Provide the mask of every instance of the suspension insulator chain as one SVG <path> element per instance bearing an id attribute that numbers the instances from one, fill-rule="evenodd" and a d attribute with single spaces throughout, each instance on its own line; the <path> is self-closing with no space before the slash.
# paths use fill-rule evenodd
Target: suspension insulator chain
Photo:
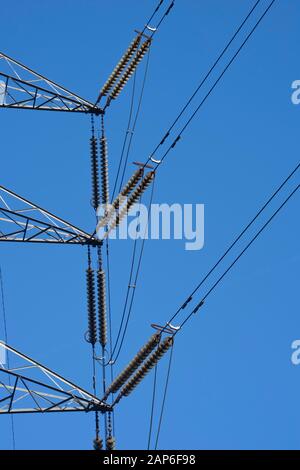
<path id="1" fill-rule="evenodd" d="M 102 120 L 102 134 L 100 138 L 100 156 L 101 162 L 100 160 L 101 168 L 101 184 L 102 202 L 105 206 L 109 204 L 109 188 L 108 165 L 108 157 L 107 140 L 104 133 L 104 130 L 103 115 L 101 116 Z"/>
<path id="2" fill-rule="evenodd" d="M 108 435 L 108 439 L 110 439 L 110 442 L 108 442 L 108 445 L 113 444 L 113 448 L 115 448 L 115 438 L 112 437 L 112 416 L 111 412 L 108 412 L 107 427 Z M 113 439 L 114 442 L 113 443 L 111 439 Z"/>
<path id="3" fill-rule="evenodd" d="M 108 435 L 106 441 L 106 450 L 115 450 L 115 444 L 116 444 L 114 435 L 113 437 L 112 434 L 112 425 L 111 416 L 111 412 L 109 412 L 108 415 L 108 427 L 107 425 Z"/>
<path id="4" fill-rule="evenodd" d="M 111 451 L 115 449 L 116 441 L 115 443 L 115 438 L 112 436 L 108 436 L 106 440 L 106 450 L 107 450 Z"/>
<path id="5" fill-rule="evenodd" d="M 100 438 L 99 433 L 99 417 L 98 412 L 97 410 L 95 414 L 96 426 L 96 436 L 93 442 L 94 451 L 95 450 L 103 450 L 103 440 Z"/>
<path id="6" fill-rule="evenodd" d="M 151 42 L 151 38 L 149 38 L 143 43 L 138 51 L 121 78 L 112 91 L 110 95 L 111 100 L 112 99 L 116 99 L 125 86 L 128 81 L 131 77 L 147 52 L 150 46 Z"/>
<path id="7" fill-rule="evenodd" d="M 104 349 L 107 342 L 107 327 L 106 304 L 106 291 L 105 272 L 102 270 L 98 270 L 97 273 L 98 298 L 98 313 L 99 335 L 99 342 Z"/>
<path id="8" fill-rule="evenodd" d="M 133 55 L 137 49 L 141 39 L 141 34 L 138 34 L 136 38 L 132 42 L 122 57 L 104 85 L 101 90 L 98 100 L 99 101 L 103 95 L 104 96 L 108 94 L 112 87 L 119 78 L 122 72 L 127 65 L 130 61 L 132 59 Z"/>
<path id="9" fill-rule="evenodd" d="M 167 336 L 163 341 L 157 348 L 156 350 L 142 366 L 136 373 L 132 378 L 123 388 L 115 401 L 115 404 L 118 403 L 123 396 L 129 396 L 130 394 L 143 379 L 146 375 L 157 363 L 173 344 L 173 336 Z"/>
<path id="10" fill-rule="evenodd" d="M 94 272 L 90 265 L 86 271 L 87 298 L 88 310 L 88 336 L 87 341 L 93 345 L 95 345 L 97 338 L 96 314 L 95 286 Z"/>
<path id="11" fill-rule="evenodd" d="M 92 115 L 92 136 L 90 139 L 90 148 L 91 162 L 92 184 L 92 205 L 96 211 L 98 207 L 100 202 L 99 187 L 99 179 L 98 162 L 98 158 L 97 139 L 95 138 L 94 131 L 94 118 Z"/>
<path id="12" fill-rule="evenodd" d="M 154 333 L 148 341 L 138 352 L 135 356 L 129 363 L 123 371 L 119 374 L 108 388 L 105 395 L 104 400 L 107 398 L 110 393 L 116 393 L 124 384 L 138 368 L 153 350 L 158 344 L 160 339 L 160 333 Z"/>
<path id="13" fill-rule="evenodd" d="M 94 450 L 100 451 L 98 450 L 103 450 L 103 440 L 101 438 L 97 437 L 96 437 L 93 442 L 93 444 Z"/>

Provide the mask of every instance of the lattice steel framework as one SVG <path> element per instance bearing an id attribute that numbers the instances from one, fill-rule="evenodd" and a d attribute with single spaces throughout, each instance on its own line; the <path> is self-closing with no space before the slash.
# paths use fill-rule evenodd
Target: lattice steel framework
<path id="1" fill-rule="evenodd" d="M 0 186 L 0 242 L 14 242 L 49 243 L 91 245 L 98 245 L 102 243 L 93 236 L 51 213 L 3 186 Z"/>
<path id="2" fill-rule="evenodd" d="M 107 404 L 82 388 L 69 381 L 60 375 L 29 357 L 6 344 L 0 341 L 0 414 L 33 413 L 38 413 L 82 411 L 86 412 L 95 411 L 106 412 L 111 410 L 111 406 Z M 14 363 L 18 361 L 20 364 L 10 369 L 6 363 L 6 354 L 9 353 L 14 356 Z"/>
<path id="3" fill-rule="evenodd" d="M 0 51 L 0 107 L 37 110 L 57 111 L 87 113 L 98 115 L 102 113 L 101 109 L 87 100 L 81 97 L 33 70 L 5 54 Z"/>

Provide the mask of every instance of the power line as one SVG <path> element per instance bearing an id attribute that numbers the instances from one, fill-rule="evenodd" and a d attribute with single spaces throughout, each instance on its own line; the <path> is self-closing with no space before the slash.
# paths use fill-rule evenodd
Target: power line
<path id="1" fill-rule="evenodd" d="M 242 49 L 251 36 L 258 26 L 273 4 L 276 0 L 273 0 L 268 7 L 261 16 L 238 50 L 230 61 L 225 68 L 208 93 L 204 99 L 196 109 L 185 125 L 182 129 L 180 133 L 164 155 L 161 161 L 157 164 L 157 168 L 158 167 L 170 150 L 175 147 L 176 144 L 181 137 L 181 135 L 185 130 L 188 126 L 206 100 L 213 90 L 217 85 L 223 76 Z M 155 376 L 154 387 L 150 424 L 150 427 L 148 439 L 148 446 L 150 445 L 149 440 L 151 440 L 152 427 L 153 421 L 154 405 L 156 382 L 156 378 Z M 162 410 L 160 418 L 159 428 L 156 442 L 156 446 L 157 446 L 162 419 L 166 396 L 166 392 L 169 378 L 169 373 L 168 373 L 166 386 Z M 237 32 L 223 52 L 224 55 L 229 46 L 245 23 L 258 4 L 260 2 L 256 2 L 256 3 L 250 13 L 249 13 Z M 118 357 L 121 348 L 123 343 L 126 330 L 126 326 L 125 328 L 123 336 L 119 350 L 117 356 Z M 128 315 L 127 321 L 128 323 L 129 317 Z M 220 61 L 222 55 L 219 59 Z M 173 124 L 175 125 L 177 121 Z M 151 157 L 149 157 L 148 162 Z M 210 71 L 208 75 L 211 73 Z"/>
<path id="2" fill-rule="evenodd" d="M 285 206 L 298 190 L 300 188 L 300 184 L 298 184 L 289 195 L 267 221 L 239 254 L 229 266 L 217 280 L 213 285 L 202 298 L 200 302 L 197 305 L 181 324 L 180 329 L 175 332 L 174 335 L 175 336 L 189 320 L 198 310 L 204 303 L 205 301 L 211 294 L 225 277 L 231 270 L 240 259 L 261 234 L 269 225 L 276 216 Z"/>
<path id="3" fill-rule="evenodd" d="M 153 422 L 154 416 L 155 400 L 156 396 L 157 380 L 157 376 L 158 364 L 156 364 L 154 372 L 153 390 L 152 392 L 151 407 L 150 420 L 148 436 L 147 450 L 151 449 L 150 448 L 152 432 Z"/>
<path id="4" fill-rule="evenodd" d="M 147 54 L 147 58 L 144 76 L 141 91 L 139 100 L 136 113 L 134 120 L 132 129 L 130 129 L 130 136 L 126 155 L 124 167 L 119 187 L 119 191 L 121 191 L 127 165 L 132 144 L 133 138 L 137 123 L 140 113 L 142 101 L 143 99 L 144 93 L 149 67 L 150 55 L 151 47 L 150 47 Z"/>
<path id="5" fill-rule="evenodd" d="M 132 130 L 130 130 L 130 125 L 133 111 L 136 81 L 136 71 L 135 73 L 129 116 L 127 130 L 125 136 L 115 182 L 112 199 L 113 199 L 115 192 L 121 168 L 126 146 L 128 135 L 130 133 L 129 143 L 127 149 L 125 162 L 120 184 L 120 191 L 121 189 L 126 169 L 132 142 L 133 136 L 138 119 L 141 107 L 145 86 L 149 66 L 150 50 L 149 48 L 147 61 L 140 96 Z M 132 297 L 126 322 L 123 334 L 116 358 L 119 356 L 125 337 L 131 313 L 135 291 Z M 112 350 L 111 310 L 109 306 L 110 339 L 110 359 L 106 365 L 110 364 L 111 370 L 111 377 L 113 380 L 113 365 L 112 358 L 114 350 Z M 151 39 L 164 19 L 169 13 L 175 3 L 173 0 L 158 24 L 157 28 L 147 28 L 152 30 Z M 148 25 L 163 3 L 163 0 L 161 0 L 145 26 L 141 34 L 143 34 Z M 143 240 L 135 281 L 136 284 L 140 268 L 144 247 L 144 240 Z M 110 297 L 110 284 L 109 267 L 108 244 L 108 239 L 106 242 L 107 254 L 108 279 L 109 299 Z M 115 347 L 117 346 L 118 340 L 120 335 L 125 313 L 125 310 L 124 311 Z M 135 250 L 132 261 L 132 265 L 134 265 L 135 259 Z M 153 194 L 153 188 L 152 190 L 152 196 Z M 125 308 L 126 310 L 126 302 L 125 304 Z M 110 299 L 109 301 L 111 306 Z"/>
<path id="6" fill-rule="evenodd" d="M 133 79 L 133 83 L 131 97 L 129 111 L 128 121 L 127 126 L 124 137 L 122 147 L 119 163 L 116 176 L 113 190 L 111 200 L 113 202 L 114 198 L 121 168 L 124 155 L 127 142 L 128 136 L 130 132 L 130 128 L 133 110 L 135 94 L 136 83 L 136 79 L 137 71 L 135 71 Z"/>
<path id="7" fill-rule="evenodd" d="M 245 39 L 240 47 L 212 87 L 195 111 L 183 128 L 181 132 L 174 142 L 169 148 L 162 158 L 161 162 L 175 145 L 179 139 L 181 134 L 182 134 L 195 116 L 208 97 L 232 63 L 238 55 L 246 43 L 252 35 L 275 1 L 276 0 L 272 0 L 272 1 L 261 16 Z M 215 62 L 206 76 L 202 81 L 179 115 L 175 120 L 172 125 L 167 134 L 158 146 L 157 148 L 162 144 L 169 132 L 174 126 L 192 100 L 204 83 L 225 53 L 238 34 L 253 12 L 258 5 L 261 0 L 258 0 L 254 5 L 230 40 L 225 47 Z M 150 155 L 146 163 L 151 159 Z M 151 155 L 152 155 L 156 152 L 154 151 Z M 156 165 L 159 166 L 160 162 Z"/>
<path id="8" fill-rule="evenodd" d="M 135 58 L 127 68 L 125 73 L 116 86 L 115 86 L 106 103 L 100 114 L 105 113 L 106 109 L 110 106 L 111 100 L 116 98 L 132 75 L 138 64 L 141 60 L 145 52 L 149 46 L 154 36 L 158 32 L 159 27 L 175 4 L 175 1 L 173 0 L 158 23 L 156 27 L 148 26 L 160 8 L 163 3 L 161 0 L 141 31 L 136 31 L 138 34 L 133 43 L 130 45 L 125 54 L 115 68 L 107 82 L 105 83 L 98 96 L 94 105 L 95 109 L 98 104 L 111 88 L 118 77 L 120 72 L 128 65 L 128 60 L 130 61 L 133 53 L 140 40 L 143 36 L 147 38 L 145 42 L 137 52 Z M 150 31 L 150 34 L 145 34 L 146 29 Z"/>
<path id="9" fill-rule="evenodd" d="M 174 143 L 176 144 L 182 134 L 188 126 L 208 97 L 232 63 L 244 46 L 258 26 L 273 4 L 276 0 L 273 0 L 269 5 L 255 25 L 245 39 L 240 47 L 217 80 L 204 99 L 200 104 L 182 129 L 180 134 L 169 148 L 163 157 L 161 161 L 162 161 L 170 150 L 175 147 Z M 181 112 L 181 114 L 176 119 L 171 127 L 174 126 L 203 84 L 227 50 L 252 13 L 258 5 L 260 1 L 257 1 L 244 20 L 236 32 L 222 52 L 215 62 L 213 66 L 208 73 L 206 77 L 200 84 L 198 88 Z M 126 327 L 129 319 L 129 314 L 127 320 L 127 321 L 119 350 L 117 356 L 118 357 L 121 348 L 124 340 L 124 336 L 126 331 Z M 149 157 L 148 162 L 151 157 Z"/>
<path id="10" fill-rule="evenodd" d="M 155 161 L 156 165 L 156 169 L 160 165 L 169 153 L 176 145 L 181 138 L 183 134 L 197 114 L 208 98 L 219 83 L 223 77 L 234 61 L 238 56 L 248 41 L 256 30 L 263 19 L 267 14 L 275 2 L 275 0 L 272 0 L 268 7 L 264 11 L 241 45 L 221 73 L 209 90 L 195 110 L 190 117 L 186 123 L 182 128 L 176 138 L 163 155 L 159 161 Z M 153 158 L 153 154 L 150 155 L 145 163 L 145 166 Z M 160 145 L 164 142 L 165 138 L 160 143 Z"/>
<path id="11" fill-rule="evenodd" d="M 213 86 L 184 126 L 173 143 L 164 155 L 161 161 L 157 166 L 162 162 L 171 149 L 175 147 L 181 136 L 195 116 L 210 94 L 219 82 L 263 18 L 267 13 L 276 0 L 273 0 L 231 60 L 225 68 Z M 208 296 L 209 296 L 246 251 L 281 209 L 298 189 L 300 185 L 297 187 L 246 247 L 209 290 L 198 305 L 184 321 L 181 326 L 182 327 L 197 310 Z M 169 131 L 171 131 L 184 112 L 223 56 L 261 0 L 258 0 L 255 4 L 246 18 L 231 40 L 225 48 L 204 79 L 174 122 Z M 165 407 L 170 374 L 173 350 L 173 345 L 170 355 L 161 412 L 156 439 L 155 448 L 157 448 L 162 422 Z M 161 0 L 148 21 L 143 31 L 147 28 L 153 31 L 151 37 L 168 15 L 176 2 L 172 1 L 155 28 L 148 27 L 149 23 L 160 8 L 165 0 Z M 125 326 L 115 361 L 117 360 L 121 351 L 129 323 L 135 292 L 134 287 Z M 151 438 L 154 412 L 155 398 L 157 379 L 157 369 L 155 370 L 154 393 L 152 403 L 151 417 L 148 444 L 149 449 Z M 231 246 L 209 273 L 210 275 L 227 254 L 257 218 L 260 213 L 265 209 L 266 205 L 261 211 L 246 228 L 239 237 Z M 111 336 L 110 288 L 109 271 L 108 240 L 107 243 L 108 284 L 109 298 L 109 311 L 110 333 Z M 145 237 L 143 240 L 135 278 L 135 285 L 138 278 L 144 249 Z M 7 334 L 4 302 L 2 273 L 0 268 L 1 285 L 2 297 L 6 336 Z M 131 136 L 127 150 L 127 154 L 120 188 L 121 186 L 126 168 L 132 140 Z M 115 187 L 116 187 L 127 142 L 125 141 L 123 148 Z M 112 353 L 112 341 L 110 338 L 110 353 L 112 358 L 118 343 L 119 337 L 121 330 L 119 332 L 115 347 Z M 103 375 L 104 393 L 105 391 L 105 368 L 104 353 L 103 354 Z M 93 349 L 94 380 L 96 380 L 95 373 L 95 354 Z M 145 78 L 147 74 L 148 64 L 147 63 L 143 86 L 142 87 L 142 94 L 144 90 Z M 134 128 L 139 113 L 142 95 L 138 107 Z M 188 298 L 181 310 L 190 302 L 191 298 Z M 134 254 L 132 268 L 132 274 L 135 261 L 135 251 Z M 151 201 L 152 201 L 154 184 L 152 185 Z M 157 148 L 164 142 L 167 136 L 166 135 Z M 95 395 L 96 382 L 94 382 L 94 393 Z M 134 103 L 134 94 L 133 96 L 132 107 Z M 122 330 L 123 319 L 120 326 Z M 131 123 L 132 114 L 130 114 L 130 121 Z M 275 197 L 276 193 L 267 204 Z M 111 362 L 111 373 L 113 374 Z M 199 286 L 192 295 L 198 290 Z"/>
<path id="12" fill-rule="evenodd" d="M 261 228 L 233 261 L 229 266 L 206 293 L 201 299 L 201 300 L 185 319 L 181 322 L 179 329 L 174 332 L 173 337 L 180 332 L 186 323 L 191 319 L 201 306 L 203 306 L 206 300 L 214 291 L 217 287 L 236 264 L 273 220 L 300 188 L 300 184 L 298 184 L 278 208 L 269 218 Z M 169 364 L 168 369 L 163 401 L 161 411 L 155 445 L 155 450 L 157 449 L 158 441 L 162 423 L 163 414 L 165 406 L 170 374 L 173 350 L 173 346 L 172 346 L 170 354 Z M 155 399 L 156 378 L 154 382 L 153 397 L 153 402 Z M 151 425 L 150 429 L 152 429 L 153 412 L 154 406 L 152 403 L 151 420 Z M 149 446 L 150 437 L 148 439 L 148 450 Z M 168 323 L 172 322 L 170 320 Z"/>
<path id="13" fill-rule="evenodd" d="M 212 267 L 197 285 L 184 302 L 177 310 L 168 322 L 172 322 L 177 316 L 181 310 L 185 309 L 188 303 L 192 300 L 194 295 L 217 268 L 227 255 L 228 255 L 238 242 L 254 223 L 270 204 L 279 193 L 291 179 L 300 168 L 300 162 L 296 166 L 276 189 L 268 199 L 262 206 L 254 216 L 246 225 L 234 240 L 225 251 L 219 258 Z"/>
<path id="14" fill-rule="evenodd" d="M 144 32 L 147 26 L 147 24 L 148 26 L 156 14 L 157 13 L 164 2 L 164 0 L 160 0 L 158 4 L 150 17 L 147 22 L 145 28 L 144 26 L 143 32 Z"/>
<path id="15" fill-rule="evenodd" d="M 257 0 L 254 5 L 244 19 L 228 42 L 215 61 L 211 67 L 193 93 L 187 102 L 183 107 L 180 112 L 170 126 L 165 134 L 163 138 L 160 142 L 152 152 L 151 157 L 155 154 L 158 149 L 165 141 L 169 136 L 171 132 L 179 120 L 193 100 L 205 83 L 210 76 L 233 42 L 259 4 L 262 0 Z"/>
<path id="16" fill-rule="evenodd" d="M 124 167 L 123 170 L 120 184 L 119 185 L 119 192 L 121 191 L 128 160 L 134 134 L 140 112 L 142 102 L 146 83 L 149 68 L 149 64 L 151 45 L 150 46 L 147 54 L 147 58 L 142 85 L 138 102 L 137 110 L 134 119 L 132 129 L 131 124 L 133 113 L 134 107 L 135 93 L 136 87 L 137 69 L 134 74 L 132 91 L 130 103 L 128 121 L 122 146 L 121 154 L 118 167 L 111 199 L 111 203 L 114 199 L 114 198 L 123 160 L 125 153 L 128 137 L 130 134 L 129 142 L 127 148 Z"/>
<path id="17" fill-rule="evenodd" d="M 109 360 L 109 362 L 113 361 L 114 364 L 119 356 L 124 342 L 126 333 L 128 328 L 129 322 L 131 315 L 136 291 L 136 287 L 138 279 L 142 261 L 144 251 L 145 241 L 145 237 L 143 237 L 142 244 L 137 267 L 136 272 L 133 283 L 133 290 L 129 305 L 129 307 L 125 324 L 119 347 L 115 357 L 113 357 L 117 348 L 118 343 L 121 333 L 122 325 L 125 318 L 126 308 L 128 301 L 129 293 L 131 286 L 132 277 L 133 271 L 133 263 L 131 266 L 131 270 L 129 283 L 124 307 L 123 312 L 121 323 L 118 334 L 116 342 L 114 347 L 113 352 Z M 154 192 L 154 182 L 153 180 L 150 198 L 149 206 L 150 208 L 153 200 Z M 149 219 L 150 213 L 148 213 L 148 217 L 147 226 L 145 230 L 147 230 L 149 223 Z M 132 261 L 133 262 L 135 257 L 135 253 Z M 137 240 L 135 240 L 135 248 L 136 244 Z"/>
<path id="18" fill-rule="evenodd" d="M 158 426 L 155 443 L 155 451 L 157 448 L 158 442 L 161 428 L 162 424 L 163 415 L 165 407 L 166 400 L 168 388 L 171 369 L 173 353 L 174 344 L 172 344 L 169 359 L 164 390 L 162 403 Z M 152 396 L 151 403 L 151 409 L 149 429 L 147 450 L 151 449 L 150 448 L 151 441 L 154 416 L 155 403 L 157 386 L 157 378 L 158 364 L 156 364 L 155 368 L 153 386 Z"/>
<path id="19" fill-rule="evenodd" d="M 149 25 L 156 14 L 162 5 L 164 1 L 165 0 L 161 0 L 154 11 L 152 15 L 147 22 L 144 27 L 142 31 L 143 34 L 148 27 L 148 29 L 152 30 L 151 38 L 152 37 L 153 37 L 162 23 L 169 14 L 171 10 L 174 6 L 175 4 L 175 0 L 172 0 L 167 9 L 157 24 L 156 27 L 150 28 L 149 27 Z"/>
<path id="20" fill-rule="evenodd" d="M 170 353 L 169 356 L 169 361 L 166 379 L 164 390 L 163 400 L 161 410 L 158 427 L 155 444 L 155 450 L 157 449 L 158 443 L 159 438 L 162 425 L 163 416 L 165 408 L 167 395 L 169 382 L 171 370 L 172 362 L 174 347 L 174 342 L 171 347 Z"/>
<path id="21" fill-rule="evenodd" d="M 126 154 L 124 166 L 120 183 L 119 193 L 120 193 L 123 182 L 133 138 L 134 134 L 141 108 L 149 67 L 150 52 L 150 48 L 149 48 L 145 70 L 139 99 L 137 109 L 133 123 L 132 130 L 130 127 L 133 111 L 134 101 L 136 82 L 136 73 L 135 71 L 133 86 L 127 130 L 125 136 L 123 144 L 122 149 L 121 155 L 114 187 L 113 191 L 112 200 L 114 199 L 115 192 L 123 159 L 125 152 L 126 145 L 129 133 L 130 136 Z M 106 241 L 107 253 L 108 281 L 109 303 L 109 309 L 110 337 L 110 353 L 111 359 L 113 354 L 112 340 L 110 298 L 110 283 L 108 245 L 109 242 L 107 237 Z M 116 342 L 117 343 L 119 338 L 124 319 L 125 312 L 127 303 L 127 299 L 129 292 L 127 289 L 127 294 L 122 318 Z M 132 260 L 132 264 L 131 271 L 135 262 L 136 242 L 135 240 L 134 250 Z M 111 381 L 113 381 L 113 363 L 110 358 L 111 377 Z M 113 428 L 114 426 L 114 414 L 113 416 Z"/>
<path id="22" fill-rule="evenodd" d="M 175 0 L 173 0 L 170 4 L 163 16 L 159 22 L 156 27 L 156 31 L 162 23 L 169 14 L 171 10 L 174 6 L 175 4 Z"/>
<path id="23" fill-rule="evenodd" d="M 150 47 L 147 56 L 147 60 L 144 75 L 141 91 L 136 114 L 133 126 L 130 130 L 130 125 L 132 117 L 133 112 L 134 100 L 136 84 L 136 78 L 137 72 L 134 73 L 133 87 L 128 120 L 127 128 L 122 146 L 121 155 L 118 167 L 113 191 L 112 196 L 112 200 L 114 199 L 117 183 L 119 176 L 125 151 L 128 136 L 130 133 L 130 137 L 126 155 L 124 167 L 121 180 L 119 187 L 120 192 L 124 177 L 128 159 L 134 133 L 139 115 L 144 93 L 145 86 L 149 67 L 150 51 Z M 171 10 L 174 6 L 176 2 L 172 1 L 167 10 L 150 36 L 152 37 Z M 162 5 L 165 0 L 161 0 L 150 17 L 142 31 L 143 34 L 144 32 Z"/>
<path id="24" fill-rule="evenodd" d="M 124 341 L 127 330 L 129 325 L 129 321 L 131 316 L 136 290 L 137 283 L 141 267 L 144 252 L 145 242 L 146 237 L 143 237 L 141 249 L 138 261 L 136 272 L 133 283 L 135 287 L 134 287 L 131 298 L 129 306 L 129 308 L 125 325 L 121 341 L 119 347 L 118 351 L 114 359 L 114 363 L 117 360 L 120 354 Z M 153 181 L 152 186 L 149 205 L 150 210 L 149 211 L 147 225 L 146 230 L 148 229 L 149 223 L 150 212 L 154 194 L 154 187 L 155 181 Z"/>
<path id="25" fill-rule="evenodd" d="M 132 280 L 134 268 L 135 259 L 137 246 L 137 239 L 135 239 L 131 263 L 130 267 L 130 271 L 128 284 L 126 294 L 121 320 L 115 344 L 113 351 L 111 355 L 110 361 L 112 361 L 112 359 L 118 344 L 122 330 L 123 325 L 125 318 L 128 302 L 130 291 L 130 289 L 135 289 L 132 284 Z M 141 204 L 141 199 L 140 202 Z"/>

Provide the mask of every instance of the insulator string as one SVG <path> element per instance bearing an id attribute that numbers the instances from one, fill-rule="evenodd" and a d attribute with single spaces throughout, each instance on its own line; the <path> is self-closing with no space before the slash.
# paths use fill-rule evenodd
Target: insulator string
<path id="1" fill-rule="evenodd" d="M 94 116 L 91 114 L 91 128 L 90 149 L 91 167 L 92 189 L 92 196 L 91 200 L 93 208 L 97 210 L 100 203 L 99 180 L 99 174 L 98 149 L 97 140 L 95 136 Z"/>
<path id="2" fill-rule="evenodd" d="M 114 403 L 115 405 L 119 402 L 122 397 L 128 397 L 149 372 L 158 362 L 173 344 L 173 336 L 168 336 L 159 344 L 156 350 L 140 368 L 130 380 L 124 385 Z"/>
<path id="3" fill-rule="evenodd" d="M 159 333 L 154 333 L 148 341 L 138 352 L 125 368 L 116 378 L 113 382 L 108 388 L 106 392 L 105 400 L 110 393 L 116 393 L 139 367 L 153 350 L 157 345 L 159 343 L 160 335 Z"/>

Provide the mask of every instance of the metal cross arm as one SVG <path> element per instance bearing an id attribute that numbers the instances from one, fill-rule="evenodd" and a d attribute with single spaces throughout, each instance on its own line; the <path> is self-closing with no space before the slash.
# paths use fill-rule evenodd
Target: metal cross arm
<path id="1" fill-rule="evenodd" d="M 88 412 L 93 411 L 107 412 L 111 410 L 111 406 L 107 404 L 102 400 L 66 379 L 65 378 L 8 345 L 0 342 L 0 414 L 65 412 L 78 411 Z M 6 366 L 5 358 L 7 353 L 11 354 L 10 358 L 14 364 L 19 363 L 13 367 Z M 22 375 L 25 370 L 27 375 Z"/>
<path id="2" fill-rule="evenodd" d="M 0 185 L 0 241 L 11 242 L 29 242 L 92 245 L 98 245 L 101 243 L 98 239 L 84 231 L 60 218 L 4 187 Z"/>
<path id="3" fill-rule="evenodd" d="M 0 53 L 0 107 L 6 108 L 57 111 L 88 113 L 99 115 L 103 112 L 99 107 L 54 82 L 1 52 Z"/>

